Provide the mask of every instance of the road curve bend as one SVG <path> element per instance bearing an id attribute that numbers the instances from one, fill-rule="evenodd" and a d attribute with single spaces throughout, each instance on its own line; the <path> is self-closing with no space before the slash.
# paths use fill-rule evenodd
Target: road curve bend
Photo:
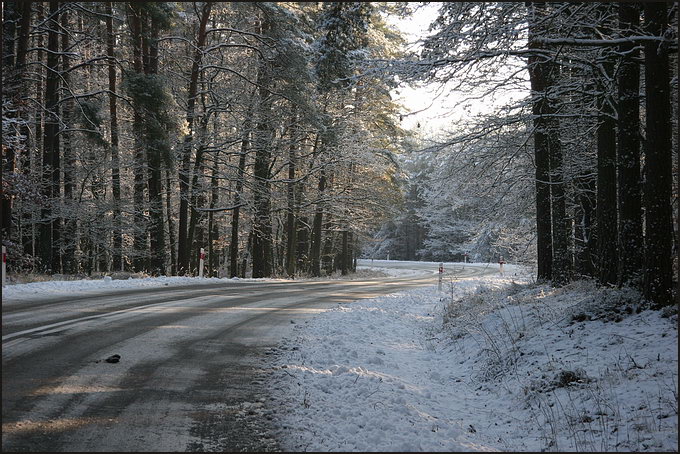
<path id="1" fill-rule="evenodd" d="M 277 451 L 277 442 L 268 436 L 268 418 L 255 410 L 266 400 L 267 351 L 291 332 L 293 326 L 334 305 L 423 286 L 436 285 L 437 275 L 430 264 L 410 266 L 421 274 L 359 280 L 317 280 L 274 282 L 242 281 L 227 284 L 152 288 L 27 301 L 6 299 L 2 301 L 2 451 Z M 454 265 L 446 271 L 457 278 L 498 272 L 483 265 Z M 379 266 L 404 270 L 403 262 L 383 264 Z M 115 354 L 121 357 L 116 363 L 106 361 Z"/>

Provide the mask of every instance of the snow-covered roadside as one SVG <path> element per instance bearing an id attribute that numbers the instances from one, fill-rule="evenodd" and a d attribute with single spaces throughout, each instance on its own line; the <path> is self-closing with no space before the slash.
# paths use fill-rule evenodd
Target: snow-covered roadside
<path id="1" fill-rule="evenodd" d="M 370 271 L 383 273 L 385 276 L 398 277 L 414 276 L 423 275 L 434 274 L 434 271 L 422 270 L 399 269 L 383 267 L 363 266 L 357 266 L 357 272 L 366 271 Z"/>
<path id="2" fill-rule="evenodd" d="M 155 277 L 120 279 L 113 279 L 106 277 L 99 279 L 86 279 L 62 281 L 58 280 L 6 285 L 2 290 L 2 299 L 27 299 L 84 294 L 94 292 L 111 291 L 127 289 L 181 286 L 192 285 L 225 284 L 246 281 L 286 281 L 282 279 L 260 278 L 255 279 L 249 278 L 244 279 L 238 278 L 204 278 L 180 276 L 164 277 Z"/>
<path id="3" fill-rule="evenodd" d="M 276 363 L 270 386 L 273 394 L 267 410 L 276 422 L 284 451 L 676 451 L 678 447 L 677 316 L 638 307 L 633 291 L 601 290 L 587 282 L 578 282 L 558 290 L 543 286 L 514 284 L 511 278 L 489 277 L 458 281 L 442 295 L 433 287 L 338 306 L 297 327 L 297 335 L 269 353 Z"/>

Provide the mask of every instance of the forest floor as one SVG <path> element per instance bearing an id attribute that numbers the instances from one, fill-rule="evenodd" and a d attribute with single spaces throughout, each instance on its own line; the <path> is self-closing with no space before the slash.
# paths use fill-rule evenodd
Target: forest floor
<path id="1" fill-rule="evenodd" d="M 276 436 L 286 451 L 678 451 L 678 369 L 677 306 L 661 311 L 647 309 L 634 289 L 600 289 L 591 281 L 578 281 L 559 289 L 533 283 L 530 278 L 513 275 L 450 280 L 440 293 L 436 286 L 342 305 L 296 327 L 297 335 L 270 352 L 276 363 L 270 386 L 274 393 L 267 410 L 279 427 Z"/>

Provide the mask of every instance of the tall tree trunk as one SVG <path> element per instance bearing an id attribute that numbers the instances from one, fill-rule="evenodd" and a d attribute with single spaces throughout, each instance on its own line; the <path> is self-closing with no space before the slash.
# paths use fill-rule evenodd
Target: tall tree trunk
<path id="1" fill-rule="evenodd" d="M 262 58 L 259 65 L 257 78 L 258 92 L 258 120 L 255 130 L 255 160 L 254 167 L 253 198 L 254 206 L 253 229 L 252 264 L 252 278 L 271 277 L 273 268 L 271 204 L 270 172 L 271 148 L 273 139 L 272 120 L 272 98 L 268 88 L 271 84 L 272 76 L 272 69 L 269 62 Z M 265 16 L 263 16 L 260 33 L 266 36 L 271 27 Z"/>
<path id="2" fill-rule="evenodd" d="M 538 281 L 551 280 L 553 276 L 552 264 L 553 258 L 550 178 L 550 124 L 546 115 L 551 113 L 546 91 L 549 87 L 549 77 L 550 65 L 541 57 L 532 55 L 528 59 L 528 66 L 532 95 L 532 105 L 534 132 L 534 149 L 536 172 L 536 211 L 537 237 Z M 530 3 L 529 49 L 541 50 L 542 46 L 534 41 L 544 32 L 539 24 L 544 14 L 545 5 L 540 3 Z"/>
<path id="3" fill-rule="evenodd" d="M 194 233 L 198 224 L 203 217 L 203 213 L 195 208 L 202 206 L 197 201 L 205 199 L 198 196 L 202 194 L 202 190 L 199 184 L 204 172 L 203 158 L 205 150 L 205 142 L 207 139 L 207 128 L 209 120 L 207 114 L 204 114 L 199 129 L 199 145 L 196 153 L 190 186 L 190 204 L 189 202 L 190 217 L 189 226 L 187 234 L 187 242 L 190 252 L 193 248 L 194 240 Z M 192 259 L 197 256 L 202 245 L 198 242 L 196 248 L 191 254 Z"/>
<path id="4" fill-rule="evenodd" d="M 342 241 L 341 270 L 341 274 L 346 276 L 349 272 L 350 267 L 349 246 L 348 240 L 349 233 L 347 230 L 342 230 Z"/>
<path id="5" fill-rule="evenodd" d="M 170 254 L 171 268 L 171 275 L 175 276 L 177 272 L 176 239 L 175 235 L 172 206 L 171 178 L 170 177 L 172 170 L 170 167 L 166 167 L 166 183 L 165 187 L 166 191 L 166 212 L 168 228 L 168 238 Z"/>
<path id="6" fill-rule="evenodd" d="M 149 254 L 149 268 L 153 276 L 164 275 L 166 256 L 162 185 L 162 149 L 145 140 L 145 147 L 148 171 L 149 224 L 150 249 Z M 158 36 L 159 32 L 157 22 L 152 18 L 148 40 L 148 64 L 144 73 L 153 76 L 158 73 Z"/>
<path id="7" fill-rule="evenodd" d="M 214 221 L 214 210 L 219 202 L 219 157 L 217 152 L 213 153 L 212 176 L 210 184 L 211 189 L 210 202 L 211 211 L 209 212 L 208 227 L 208 274 L 211 278 L 217 276 L 217 270 L 220 258 L 214 246 L 215 241 L 219 240 L 219 223 Z"/>
<path id="8" fill-rule="evenodd" d="M 575 178 L 576 196 L 575 223 L 574 228 L 574 262 L 575 271 L 582 276 L 595 277 L 595 270 L 593 264 L 593 258 L 591 253 L 594 249 L 594 242 L 592 233 L 593 221 L 593 217 L 595 209 L 594 199 L 596 190 L 595 183 L 595 179 L 591 175 L 583 174 Z"/>
<path id="9" fill-rule="evenodd" d="M 147 234 L 146 220 L 144 216 L 145 205 L 144 200 L 144 190 L 146 185 L 145 176 L 145 161 L 143 135 L 144 131 L 142 111 L 140 106 L 135 106 L 133 117 L 134 150 L 133 159 L 133 226 L 134 230 L 133 235 L 133 269 L 138 272 L 146 269 Z M 128 3 L 131 35 L 133 43 L 133 70 L 138 75 L 143 74 L 142 49 L 142 26 L 141 13 L 133 3 Z"/>
<path id="10" fill-rule="evenodd" d="M 9 82 L 8 87 L 3 87 L 3 96 L 6 90 L 12 98 L 12 107 L 16 108 L 16 113 L 11 111 L 7 112 L 3 109 L 3 118 L 13 118 L 18 114 L 20 118 L 20 135 L 28 139 L 28 118 L 22 106 L 21 96 L 26 88 L 24 77 L 27 50 L 28 44 L 31 9 L 31 2 L 4 2 L 3 31 L 3 64 L 6 75 L 3 79 L 3 83 Z M 11 140 L 3 141 L 2 172 L 3 178 L 15 172 L 16 158 L 19 153 L 25 155 L 29 153 L 28 149 L 25 145 L 26 141 L 24 138 L 23 144 Z M 1 205 L 2 219 L 0 225 L 0 231 L 4 240 L 11 240 L 12 220 L 12 198 L 3 194 L 0 201 Z M 15 48 L 15 32 L 17 35 Z M 22 149 L 17 150 L 15 145 Z"/>
<path id="11" fill-rule="evenodd" d="M 547 102 L 551 103 L 550 111 L 553 116 L 549 119 L 548 144 L 550 151 L 550 176 L 552 215 L 552 236 L 553 254 L 552 281 L 554 285 L 559 286 L 569 283 L 572 267 L 572 261 L 569 249 L 569 220 L 566 213 L 566 199 L 564 179 L 563 154 L 559 136 L 559 122 L 556 116 L 557 110 L 554 105 L 555 100 L 551 99 Z M 552 65 L 549 71 L 551 75 L 550 86 L 554 84 L 556 74 L 558 70 L 556 65 Z"/>
<path id="12" fill-rule="evenodd" d="M 64 130 L 61 134 L 64 167 L 63 174 L 64 184 L 64 203 L 68 209 L 64 216 L 64 246 L 63 265 L 65 273 L 71 274 L 77 271 L 76 257 L 77 217 L 75 210 L 74 190 L 75 186 L 76 157 L 72 148 L 71 133 Z M 68 71 L 70 64 L 68 55 L 69 49 L 69 33 L 62 33 L 62 69 L 63 73 L 61 77 L 63 85 L 67 88 L 64 96 L 70 96 L 70 75 Z M 62 105 L 62 120 L 67 128 L 71 126 L 74 106 L 73 100 L 65 100 Z M 61 14 L 62 30 L 68 30 L 68 9 Z"/>
<path id="13" fill-rule="evenodd" d="M 43 121 L 45 114 L 44 109 L 34 109 L 34 142 L 32 148 L 32 155 L 33 169 L 31 173 L 31 181 L 34 182 L 42 177 L 38 175 L 40 167 L 42 150 L 43 150 Z M 24 251 L 32 256 L 36 257 L 40 255 L 39 245 L 41 232 L 40 221 L 41 213 L 36 210 L 31 210 L 30 217 L 32 226 L 31 227 L 30 237 L 26 238 L 24 245 Z M 44 68 L 44 38 L 43 34 L 39 34 L 35 40 L 35 46 L 39 49 L 36 53 L 36 61 L 39 65 L 34 69 L 36 76 L 36 80 L 34 86 L 36 99 L 43 99 L 44 95 L 44 84 L 42 84 Z M 36 7 L 36 22 L 41 24 L 44 20 L 44 12 L 45 10 L 43 2 L 37 2 Z M 26 4 L 32 4 L 32 2 L 26 2 Z M 34 264 L 32 270 L 36 269 Z"/>
<path id="14" fill-rule="evenodd" d="M 618 144 L 617 167 L 618 171 L 619 249 L 618 284 L 622 285 L 637 278 L 641 274 L 643 257 L 643 244 L 641 198 L 640 151 L 640 113 L 639 106 L 640 84 L 639 51 L 634 43 L 623 43 L 619 48 L 622 59 L 618 72 Z M 640 7 L 637 3 L 620 2 L 619 7 L 619 27 L 622 31 L 623 36 L 632 36 L 639 25 Z"/>
<path id="15" fill-rule="evenodd" d="M 114 270 L 123 270 L 122 251 L 123 246 L 122 239 L 121 194 L 119 153 L 118 121 L 117 112 L 116 85 L 115 38 L 113 31 L 113 13 L 112 2 L 106 2 L 105 8 L 106 18 L 107 40 L 109 104 L 110 122 L 111 171 L 113 204 L 113 230 L 112 234 L 113 238 L 113 263 L 112 265 Z"/>
<path id="16" fill-rule="evenodd" d="M 48 22 L 48 39 L 47 72 L 45 94 L 45 103 L 46 113 L 43 143 L 43 176 L 44 194 L 47 200 L 41 212 L 42 219 L 40 241 L 41 256 L 43 267 L 52 272 L 60 270 L 59 244 L 60 236 L 60 224 L 58 216 L 54 211 L 55 206 L 58 202 L 60 197 L 60 164 L 58 103 L 59 97 L 59 2 L 49 1 L 50 20 Z"/>
<path id="17" fill-rule="evenodd" d="M 332 224 L 331 222 L 332 214 L 326 211 L 324 219 L 324 226 L 320 233 L 322 238 L 323 246 L 321 257 L 321 266 L 326 275 L 331 275 L 334 270 L 333 256 L 334 244 L 336 237 L 332 229 Z M 327 233 L 324 239 L 323 233 L 324 229 Z"/>
<path id="18" fill-rule="evenodd" d="M 617 206 L 616 143 L 616 123 L 611 92 L 611 85 L 613 74 L 613 63 L 610 56 L 602 65 L 604 74 L 600 76 L 597 99 L 598 114 L 597 137 L 597 195 L 596 210 L 597 240 L 597 274 L 600 284 L 606 285 L 617 284 L 618 262 Z M 601 29 L 605 34 L 609 31 L 605 29 Z"/>
<path id="19" fill-rule="evenodd" d="M 16 64 L 15 53 L 15 35 L 19 19 L 18 4 L 14 2 L 5 2 L 3 6 L 3 57 L 3 65 L 5 73 L 3 77 L 3 103 L 5 92 L 9 91 L 12 95 L 12 105 L 7 114 L 3 105 L 3 135 L 8 134 L 4 127 L 5 123 L 5 116 L 13 120 L 16 116 L 14 109 L 18 110 L 20 85 L 18 81 L 19 69 Z M 18 140 L 8 140 L 3 136 L 2 157 L 2 176 L 3 180 L 15 172 L 15 161 L 18 150 L 15 150 Z M 12 198 L 4 193 L 4 184 L 1 201 L 1 209 L 2 217 L 0 228 L 2 235 L 2 240 L 9 241 L 11 233 L 12 219 Z M 4 86 L 9 81 L 8 87 Z"/>
<path id="20" fill-rule="evenodd" d="M 240 277 L 245 279 L 247 270 L 248 258 L 252 255 L 253 235 L 254 237 L 252 229 L 248 234 L 246 249 L 246 253 L 243 254 L 241 267 L 240 268 Z"/>
<path id="21" fill-rule="evenodd" d="M 672 190 L 671 112 L 670 105 L 670 76 L 668 43 L 646 42 L 645 47 L 646 126 L 644 198 L 645 212 L 645 231 L 644 248 L 645 254 L 643 295 L 657 306 L 673 305 L 672 292 L 673 271 L 672 262 L 672 237 L 673 233 L 671 196 Z M 644 16 L 647 35 L 664 37 L 668 26 L 667 3 L 663 2 L 644 3 Z"/>
<path id="22" fill-rule="evenodd" d="M 297 160 L 296 155 L 298 137 L 296 133 L 297 129 L 296 123 L 297 121 L 297 116 L 294 110 L 292 117 L 288 163 L 287 203 L 286 242 L 286 262 L 285 266 L 287 275 L 294 278 L 296 273 L 297 235 L 296 200 L 295 196 L 296 188 L 296 184 L 295 180 L 296 174 L 296 164 Z"/>
<path id="23" fill-rule="evenodd" d="M 206 28 L 213 2 L 205 2 L 203 8 L 198 31 L 196 48 L 193 60 L 188 91 L 186 120 L 189 133 L 185 137 L 182 147 L 182 163 L 179 175 L 179 188 L 180 196 L 178 238 L 178 271 L 181 276 L 188 271 L 189 266 L 191 245 L 188 241 L 189 201 L 190 176 L 192 145 L 194 131 L 195 109 L 200 68 L 206 37 Z"/>
<path id="24" fill-rule="evenodd" d="M 326 186 L 326 174 L 325 169 L 322 168 L 320 172 L 318 187 L 318 197 L 319 199 L 316 205 L 312 227 L 311 238 L 310 257 L 311 273 L 313 277 L 321 277 L 321 252 L 322 236 L 323 214 L 323 199 Z"/>
<path id="25" fill-rule="evenodd" d="M 238 253 L 239 247 L 238 243 L 239 232 L 240 206 L 242 202 L 242 193 L 244 185 L 246 161 L 248 150 L 250 148 L 251 118 L 251 108 L 249 107 L 244 122 L 242 135 L 241 148 L 239 155 L 238 174 L 234 195 L 234 208 L 232 212 L 230 251 L 230 265 L 229 269 L 230 277 L 235 277 L 239 276 L 238 261 Z"/>

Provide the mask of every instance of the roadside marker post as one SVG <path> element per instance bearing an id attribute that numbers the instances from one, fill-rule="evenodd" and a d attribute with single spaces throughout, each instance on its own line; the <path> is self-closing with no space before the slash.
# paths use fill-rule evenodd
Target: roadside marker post
<path id="1" fill-rule="evenodd" d="M 6 247 L 2 245 L 2 271 L 1 269 L 2 275 L 2 287 L 6 286 L 5 285 L 6 275 Z"/>
<path id="2" fill-rule="evenodd" d="M 464 254 L 464 264 L 468 263 L 467 262 L 468 254 L 467 252 L 465 253 Z"/>
<path id="3" fill-rule="evenodd" d="M 502 276 L 504 275 L 504 271 L 503 266 L 505 263 L 503 256 L 500 256 L 499 263 L 499 267 L 500 275 Z"/>
<path id="4" fill-rule="evenodd" d="M 439 274 L 438 287 L 438 291 L 440 291 L 442 290 L 442 286 L 443 270 L 444 270 L 442 261 L 441 263 L 440 261 L 439 268 Z"/>
<path id="5" fill-rule="evenodd" d="M 204 248 L 201 248 L 200 251 L 199 270 L 199 278 L 203 278 L 204 270 L 204 265 L 205 255 Z"/>

